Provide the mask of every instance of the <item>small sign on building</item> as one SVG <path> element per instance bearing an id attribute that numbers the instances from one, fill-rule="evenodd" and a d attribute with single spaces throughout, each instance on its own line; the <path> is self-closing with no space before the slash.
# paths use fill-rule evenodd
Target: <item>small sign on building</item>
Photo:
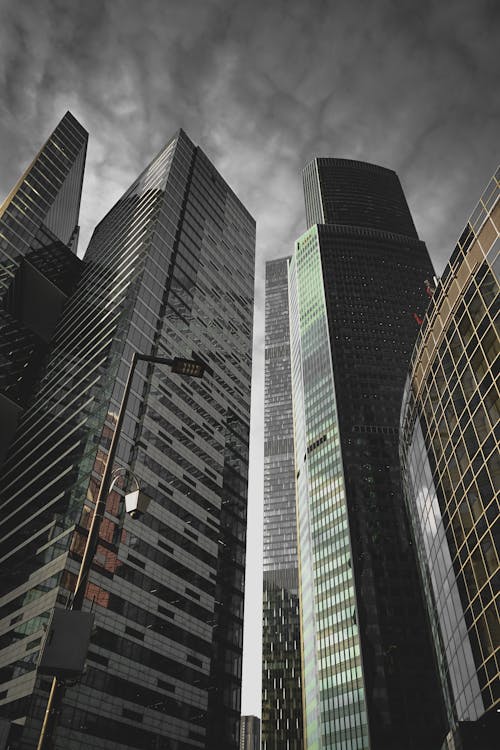
<path id="1" fill-rule="evenodd" d="M 94 614 L 90 612 L 56 609 L 53 613 L 47 632 L 38 667 L 38 672 L 43 675 L 49 675 L 64 678 L 80 676 L 83 671 L 90 641 L 94 622 Z"/>

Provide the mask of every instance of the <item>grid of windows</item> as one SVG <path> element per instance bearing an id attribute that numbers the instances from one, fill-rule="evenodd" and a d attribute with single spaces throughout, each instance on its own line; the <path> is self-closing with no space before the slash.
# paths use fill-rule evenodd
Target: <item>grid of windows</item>
<path id="1" fill-rule="evenodd" d="M 264 528 L 263 631 L 262 696 L 262 746 L 268 750 L 285 746 L 290 750 L 301 750 L 303 746 L 298 571 L 291 379 L 288 290 L 288 259 L 284 258 L 266 263 L 265 388 L 264 421 Z"/>
<path id="2" fill-rule="evenodd" d="M 48 342 L 67 295 L 72 289 L 79 270 L 79 260 L 74 256 L 78 234 L 77 224 L 88 134 L 68 112 L 63 118 L 0 209 L 0 325 L 1 329 L 0 364 L 0 463 L 2 463 L 12 440 L 19 417 L 32 395 L 34 384 L 39 377 Z"/>
<path id="3" fill-rule="evenodd" d="M 0 209 L 0 299 L 4 296 L 22 259 L 29 251 L 32 241 L 42 222 L 65 244 L 70 244 L 77 228 L 87 141 L 87 133 L 68 111 Z M 59 210 L 64 202 L 64 211 Z"/>
<path id="4" fill-rule="evenodd" d="M 402 458 L 407 501 L 413 524 L 451 728 L 459 721 L 476 719 L 499 703 L 499 651 L 500 641 L 498 589 L 499 552 L 498 531 L 500 468 L 498 431 L 500 412 L 498 373 L 500 345 L 496 323 L 499 293 L 498 279 L 500 210 L 498 172 L 488 186 L 460 239 L 434 295 L 414 352 L 402 415 Z"/>
<path id="5" fill-rule="evenodd" d="M 418 238 L 398 177 L 392 170 L 369 163 L 337 158 L 315 158 L 304 170 L 303 174 L 307 227 L 317 224 L 331 224 L 388 231 L 409 237 Z"/>
<path id="6" fill-rule="evenodd" d="M 295 457 L 297 485 L 301 582 L 301 635 L 303 640 L 305 735 L 308 749 L 338 747 L 360 750 L 369 747 L 368 727 L 357 615 L 357 608 L 337 413 L 318 231 L 315 226 L 298 240 L 290 271 L 293 391 L 296 444 Z"/>

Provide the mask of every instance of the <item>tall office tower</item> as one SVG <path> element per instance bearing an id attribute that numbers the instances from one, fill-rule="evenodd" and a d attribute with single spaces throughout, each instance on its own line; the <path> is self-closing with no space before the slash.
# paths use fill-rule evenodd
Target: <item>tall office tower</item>
<path id="1" fill-rule="evenodd" d="M 262 747 L 266 750 L 301 750 L 303 745 L 299 601 L 292 405 L 288 293 L 288 258 L 283 258 L 266 263 L 265 326 L 264 464 L 263 634 L 262 693 Z"/>
<path id="2" fill-rule="evenodd" d="M 303 747 L 298 564 L 297 553 L 297 522 L 295 508 L 295 482 L 290 354 L 290 336 L 288 306 L 288 258 L 282 258 L 266 263 L 266 321 L 265 346 L 264 439 L 264 562 L 262 657 L 262 748 L 269 750 L 299 750 Z"/>
<path id="3" fill-rule="evenodd" d="M 239 750 L 260 750 L 260 721 L 258 717 L 252 716 L 241 716 L 240 741 Z"/>
<path id="4" fill-rule="evenodd" d="M 83 676 L 67 688 L 52 747 L 119 748 L 238 748 L 239 739 L 241 669 L 255 223 L 202 151 L 180 130 L 97 226 L 84 259 L 84 269 L 51 340 L 50 354 L 35 398 L 22 417 L 1 478 L 1 571 L 10 571 L 10 590 L 1 599 L 3 638 L 0 654 L 2 714 L 24 728 L 16 747 L 34 748 L 47 702 L 49 681 L 34 672 L 44 629 L 54 605 L 64 606 L 74 589 L 88 529 L 133 352 L 164 357 L 186 356 L 203 360 L 209 368 L 202 380 L 184 379 L 167 368 L 142 362 L 137 367 L 117 450 L 118 483 L 109 494 L 83 608 L 93 608 L 97 621 Z M 123 514 L 121 496 L 137 482 L 151 503 L 139 521 Z"/>
<path id="5" fill-rule="evenodd" d="M 78 236 L 78 219 L 88 134 L 68 111 L 0 208 L 0 424 L 0 464 L 4 458 L 19 419 L 32 394 L 35 381 L 39 375 L 51 336 L 65 300 L 73 288 L 79 272 L 79 262 L 75 255 Z"/>
<path id="6" fill-rule="evenodd" d="M 399 180 L 393 171 L 366 163 L 340 159 L 315 159 L 303 172 L 308 229 L 298 241 L 289 267 L 292 377 L 299 542 L 305 743 L 308 749 L 378 750 L 434 748 L 444 733 L 440 695 L 402 493 L 398 449 L 399 414 L 408 364 L 420 321 L 427 304 L 426 283 L 434 272 L 425 245 L 418 239 Z"/>
<path id="7" fill-rule="evenodd" d="M 450 732 L 444 749 L 491 750 L 499 744 L 500 668 L 498 499 L 500 491 L 500 464 L 497 432 L 500 418 L 500 396 L 498 378 L 500 343 L 494 317 L 498 315 L 499 283 L 500 171 L 490 182 L 465 229 L 438 284 L 414 350 L 402 416 L 402 453 L 403 482 L 415 539 L 443 692 L 446 702 Z"/>

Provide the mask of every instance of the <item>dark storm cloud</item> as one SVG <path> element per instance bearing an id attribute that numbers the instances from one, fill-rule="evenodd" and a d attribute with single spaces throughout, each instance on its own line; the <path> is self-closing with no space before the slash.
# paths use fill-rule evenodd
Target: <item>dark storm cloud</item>
<path id="1" fill-rule="evenodd" d="M 401 178 L 420 236 L 425 239 L 438 270 L 442 268 L 462 227 L 496 165 L 500 112 L 497 84 L 498 3 L 485 0 L 365 0 L 141 0 L 0 0 L 0 194 L 6 194 L 65 110 L 69 108 L 91 133 L 82 209 L 82 237 L 87 241 L 91 228 L 180 125 L 200 144 L 258 221 L 252 459 L 254 483 L 250 489 L 250 504 L 259 505 L 262 449 L 262 364 L 264 259 L 289 254 L 305 223 L 299 173 L 316 154 L 369 160 L 395 169 Z M 254 584 L 256 601 L 261 600 L 258 575 Z M 248 713 L 259 713 L 258 702 L 248 705 Z"/>
<path id="2" fill-rule="evenodd" d="M 441 267 L 459 230 L 449 218 L 464 219 L 493 166 L 494 135 L 498 127 L 499 107 L 494 95 L 496 68 L 494 39 L 495 4 L 486 2 L 282 2 L 166 1 L 43 1 L 4 2 L 2 7 L 0 79 L 2 144 L 9 144 L 1 160 L 1 189 L 6 193 L 21 167 L 67 107 L 83 120 L 91 134 L 83 218 L 85 232 L 180 124 L 203 146 L 259 220 L 261 254 L 286 253 L 303 225 L 299 174 L 305 163 L 319 153 L 371 160 L 396 168 L 405 186 L 417 225 Z"/>

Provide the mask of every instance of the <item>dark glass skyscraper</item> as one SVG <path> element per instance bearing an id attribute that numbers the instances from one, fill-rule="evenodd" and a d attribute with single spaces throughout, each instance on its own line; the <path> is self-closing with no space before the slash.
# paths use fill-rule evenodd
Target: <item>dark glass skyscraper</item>
<path id="1" fill-rule="evenodd" d="M 262 710 L 262 747 L 267 750 L 300 750 L 303 746 L 299 601 L 294 458 L 288 294 L 288 258 L 283 258 L 266 263 L 265 397 L 264 410 L 264 508 L 263 621 Z"/>
<path id="2" fill-rule="evenodd" d="M 240 741 L 239 750 L 260 750 L 260 721 L 258 717 L 245 715 L 241 717 Z"/>
<path id="3" fill-rule="evenodd" d="M 63 305 L 78 276 L 80 263 L 75 255 L 78 236 L 78 219 L 88 134 L 68 111 L 0 208 L 0 424 L 0 464 L 3 459 L 14 433 L 18 420 L 31 396 L 35 380 L 39 375 L 49 342 Z"/>
<path id="4" fill-rule="evenodd" d="M 290 326 L 301 597 L 302 674 L 306 747 L 319 750 L 388 750 L 438 747 L 444 732 L 440 696 L 402 494 L 398 450 L 399 413 L 408 363 L 421 319 L 427 305 L 426 283 L 434 272 L 425 246 L 418 238 L 396 173 L 374 165 L 341 159 L 316 159 L 303 171 L 308 231 L 298 240 L 289 267 Z"/>
<path id="5" fill-rule="evenodd" d="M 492 750 L 498 746 L 500 723 L 500 683 L 499 566 L 500 542 L 498 531 L 500 476 L 498 429 L 500 422 L 500 394 L 498 372 L 500 357 L 500 336 L 494 320 L 498 315 L 500 254 L 500 170 L 489 183 L 469 221 L 436 288 L 414 351 L 403 408 L 401 451 L 404 487 L 416 544 L 441 681 L 447 709 L 450 734 L 443 749 Z"/>
<path id="6" fill-rule="evenodd" d="M 63 606 L 73 590 L 104 463 L 133 351 L 166 357 L 183 356 L 202 359 L 210 368 L 203 380 L 185 380 L 157 365 L 138 366 L 118 447 L 117 465 L 131 471 L 152 503 L 139 521 L 122 515 L 123 483 L 110 492 L 84 606 L 96 612 L 96 626 L 87 661 L 87 671 L 76 685 L 68 686 L 55 738 L 56 748 L 237 748 L 239 740 L 241 666 L 255 223 L 202 151 L 180 130 L 97 226 L 84 259 L 83 270 L 52 337 L 48 359 L 34 399 L 22 417 L 2 474 L 2 570 L 11 570 L 9 592 L 1 599 L 4 631 L 0 663 L 4 686 L 0 704 L 3 714 L 25 726 L 19 748 L 33 748 L 47 700 L 48 680 L 36 677 L 35 669 L 44 627 L 54 605 Z"/>

